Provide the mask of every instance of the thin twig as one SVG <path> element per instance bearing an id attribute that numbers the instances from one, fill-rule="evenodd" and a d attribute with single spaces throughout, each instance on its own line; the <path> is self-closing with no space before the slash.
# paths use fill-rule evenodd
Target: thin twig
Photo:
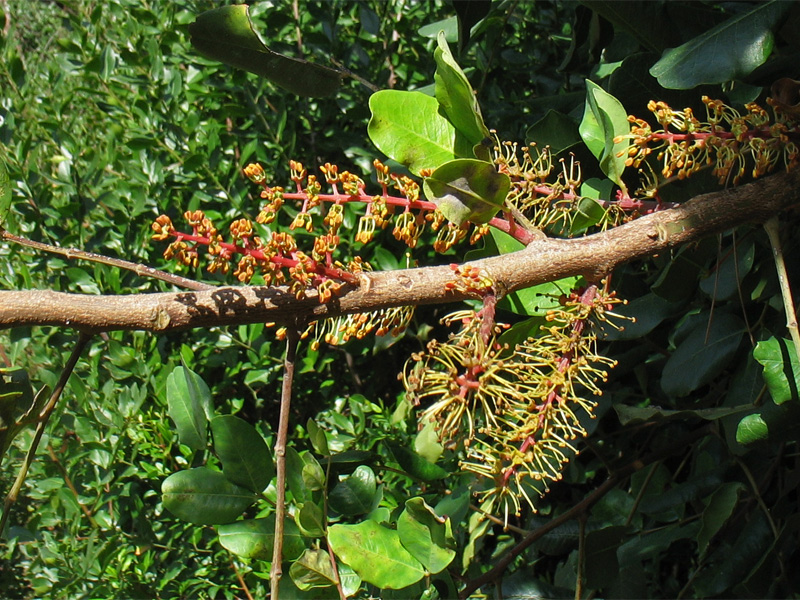
<path id="1" fill-rule="evenodd" d="M 296 354 L 300 333 L 300 329 L 296 326 L 287 328 L 286 347 L 286 352 L 282 385 L 280 411 L 275 451 L 277 477 L 276 482 L 276 516 L 273 549 L 272 565 L 270 572 L 270 587 L 272 600 L 277 600 L 279 596 L 279 587 L 282 574 L 282 554 L 284 523 L 286 512 L 285 498 L 286 476 L 286 447 L 288 434 L 292 387 Z"/>
<path id="2" fill-rule="evenodd" d="M 231 556 L 231 565 L 234 570 L 236 576 L 244 593 L 248 600 L 255 600 L 251 593 L 242 575 L 236 566 L 235 561 Z"/>
<path id="3" fill-rule="evenodd" d="M 214 286 L 136 263 L 81 250 L 74 248 L 64 248 L 32 240 L 12 234 L 0 228 L 0 238 L 23 246 L 50 253 L 64 256 L 69 259 L 80 259 L 115 267 L 133 272 L 140 276 L 154 278 L 183 288 L 200 291 L 214 288 Z"/>
<path id="4" fill-rule="evenodd" d="M 38 421 L 34 437 L 15 481 L 4 502 L 3 513 L 0 523 L 0 536 L 4 530 L 8 519 L 11 506 L 15 503 L 28 472 L 29 468 L 32 463 L 45 428 L 50 416 L 55 408 L 71 374 L 75 367 L 80 356 L 91 338 L 91 335 L 81 332 L 57 383 L 51 394 L 50 398 L 39 414 Z"/>
<path id="5" fill-rule="evenodd" d="M 795 348 L 796 355 L 800 360 L 800 331 L 798 328 L 797 318 L 791 291 L 790 285 L 780 241 L 779 226 L 779 221 L 777 216 L 773 216 L 765 222 L 763 226 L 769 237 L 777 272 L 785 311 L 787 319 L 787 326 Z"/>

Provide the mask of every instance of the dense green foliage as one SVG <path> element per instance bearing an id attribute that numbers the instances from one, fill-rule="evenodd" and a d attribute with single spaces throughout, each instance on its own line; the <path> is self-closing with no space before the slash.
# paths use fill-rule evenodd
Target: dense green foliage
<path id="1" fill-rule="evenodd" d="M 599 499 L 582 521 L 567 522 L 513 559 L 498 591 L 487 585 L 482 591 L 508 598 L 575 596 L 576 585 L 606 597 L 789 597 L 800 589 L 797 572 L 797 364 L 792 361 L 768 239 L 758 227 L 744 229 L 629 266 L 614 274 L 613 287 L 632 302 L 622 311 L 637 318 L 622 331 L 609 331 L 603 352 L 619 361 L 587 428 L 590 436 L 549 493 L 503 527 L 470 506 L 472 477 L 459 472 L 456 452 L 443 450 L 428 427 L 420 432 L 397 378 L 409 354 L 446 335 L 442 307 L 421 308 L 404 336 L 355 340 L 342 347 L 301 348 L 293 402 L 289 479 L 293 516 L 285 541 L 284 597 L 334 598 L 325 558 L 311 542 L 324 536 L 339 559 L 344 589 L 357 597 L 414 598 L 455 597 L 463 584 L 485 572 L 526 533 L 581 502 L 616 468 L 691 436 L 680 456 L 667 452 Z M 276 186 L 289 184 L 289 158 L 310 166 L 333 163 L 368 177 L 382 141 L 370 125 L 370 105 L 387 98 L 348 78 L 331 98 L 300 98 L 259 77 L 199 56 L 190 45 L 188 27 L 210 3 L 105 1 L 56 4 L 9 0 L 0 9 L 0 137 L 0 156 L 11 186 L 11 206 L 0 206 L 3 228 L 30 238 L 163 267 L 162 248 L 150 241 L 152 219 L 200 208 L 221 223 L 258 214 L 261 199 L 240 171 L 250 162 L 263 163 Z M 166 335 L 114 332 L 97 338 L 77 368 L 44 437 L 0 547 L 0 588 L 9 597 L 185 598 L 267 596 L 275 486 L 253 502 L 270 480 L 284 347 L 263 324 Z M 502 1 L 484 5 L 467 42 L 450 3 L 310 2 L 266 2 L 252 6 L 253 21 L 272 51 L 344 67 L 380 88 L 433 92 L 434 74 L 442 58 L 441 28 L 475 92 L 484 120 L 504 140 L 549 144 L 558 158 L 573 152 L 581 161 L 586 195 L 612 200 L 614 183 L 636 188 L 639 181 L 614 158 L 614 96 L 628 113 L 645 118 L 647 100 L 657 99 L 704 114 L 699 96 L 723 97 L 735 106 L 767 95 L 771 82 L 792 73 L 800 49 L 790 31 L 800 14 L 785 3 L 525 2 Z M 108 267 L 51 256 L 1 243 L 2 289 L 46 288 L 92 294 L 117 294 L 163 290 L 166 286 Z M 75 338 L 69 329 L 16 328 L 0 335 L 0 367 L 25 369 L 35 389 L 54 385 Z M 464 260 L 466 245 L 436 256 L 428 239 L 407 259 L 405 247 L 387 235 L 360 252 L 377 270 Z M 243 499 L 225 520 L 181 495 L 190 481 Z M 541 300 L 520 293 L 502 305 L 518 336 L 532 327 Z M 27 428 L 16 438 L 0 466 L 0 492 L 6 494 L 34 434 Z M 718 185 L 703 173 L 659 189 L 664 200 L 681 201 Z M 396 562 L 384 571 L 357 549 L 371 535 Z M 796 222 L 786 219 L 787 262 L 797 264 Z M 483 254 L 512 251 L 500 237 L 484 242 Z M 187 275 L 213 282 L 229 281 L 200 269 Z M 236 454 L 242 439 L 252 451 L 247 462 Z M 743 38 L 756 49 L 741 60 Z"/>

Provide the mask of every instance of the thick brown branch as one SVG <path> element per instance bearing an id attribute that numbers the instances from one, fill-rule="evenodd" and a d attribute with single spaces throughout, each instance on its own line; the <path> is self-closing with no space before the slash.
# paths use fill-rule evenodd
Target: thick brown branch
<path id="1" fill-rule="evenodd" d="M 359 286 L 354 286 L 335 301 L 321 306 L 313 292 L 300 301 L 284 288 L 224 287 L 204 291 L 113 296 L 91 296 L 39 290 L 0 291 L 0 328 L 28 325 L 68 326 L 87 332 L 121 329 L 133 329 L 160 332 L 192 328 L 260 322 L 293 322 L 298 318 L 319 318 L 397 306 L 452 302 L 466 298 L 463 292 L 446 292 L 445 284 L 453 279 L 453 271 L 447 266 L 371 273 L 363 276 Z M 721 232 L 747 222 L 762 222 L 800 201 L 800 175 L 799 171 L 775 175 L 755 183 L 700 196 L 676 208 L 652 214 L 608 231 L 574 240 L 539 239 L 517 253 L 474 261 L 471 265 L 484 269 L 500 288 L 511 291 L 574 275 L 584 275 L 594 281 L 627 261 L 647 256 Z"/>

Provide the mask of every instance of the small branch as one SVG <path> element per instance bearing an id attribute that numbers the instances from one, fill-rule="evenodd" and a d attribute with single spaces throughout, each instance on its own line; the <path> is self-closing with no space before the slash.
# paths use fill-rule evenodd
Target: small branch
<path id="1" fill-rule="evenodd" d="M 787 320 L 787 328 L 792 339 L 797 357 L 800 361 L 800 332 L 798 329 L 797 317 L 789 280 L 780 241 L 779 224 L 778 216 L 773 216 L 765 222 L 763 226 L 769 237 L 778 276 L 784 308 Z"/>
<path id="2" fill-rule="evenodd" d="M 284 526 L 286 511 L 285 497 L 286 485 L 286 447 L 288 436 L 291 396 L 296 354 L 300 334 L 298 326 L 287 328 L 286 347 L 282 385 L 279 421 L 275 449 L 277 478 L 276 479 L 276 514 L 272 563 L 270 573 L 270 597 L 274 600 L 279 599 L 279 587 L 282 574 L 282 553 Z"/>
<path id="3" fill-rule="evenodd" d="M 20 245 L 45 252 L 64 256 L 69 259 L 79 259 L 111 266 L 130 271 L 142 276 L 157 279 L 183 288 L 200 291 L 214 288 L 214 286 L 132 262 L 102 255 L 73 248 L 64 248 L 32 240 L 12 234 L 0 228 L 0 238 Z"/>
<path id="4" fill-rule="evenodd" d="M 40 412 L 34 437 L 15 481 L 4 502 L 3 513 L 0 523 L 0 536 L 4 530 L 8 519 L 11 506 L 15 503 L 33 460 L 45 428 L 50 416 L 55 408 L 80 356 L 91 338 L 88 334 L 81 333 L 75 345 L 56 385 L 47 403 Z"/>
<path id="5" fill-rule="evenodd" d="M 254 600 L 254 599 L 242 575 L 236 566 L 235 561 L 232 556 L 231 561 L 231 565 L 234 570 L 236 576 L 241 588 L 248 600 Z"/>

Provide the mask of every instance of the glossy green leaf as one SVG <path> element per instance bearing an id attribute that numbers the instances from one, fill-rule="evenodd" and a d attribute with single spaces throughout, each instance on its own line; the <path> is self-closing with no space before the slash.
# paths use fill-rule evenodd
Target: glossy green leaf
<path id="1" fill-rule="evenodd" d="M 252 492 L 229 481 L 223 473 L 204 467 L 199 467 L 174 473 L 165 479 L 162 485 L 162 495 L 164 506 L 179 518 L 197 524 L 224 524 L 232 522 L 249 506 L 255 501 L 256 497 Z"/>
<path id="2" fill-rule="evenodd" d="M 429 462 L 434 463 L 440 458 L 443 452 L 443 447 L 439 440 L 439 436 L 436 430 L 435 422 L 431 419 L 426 419 L 420 423 L 421 427 L 414 439 L 414 451 Z"/>
<path id="3" fill-rule="evenodd" d="M 381 588 L 402 589 L 422 579 L 426 573 L 423 566 L 402 546 L 398 532 L 372 521 L 365 521 L 355 525 L 335 524 L 328 529 L 328 540 L 336 555 L 346 563 L 364 580 Z"/>
<path id="4" fill-rule="evenodd" d="M 303 475 L 303 469 L 305 464 L 302 458 L 295 448 L 290 446 L 286 448 L 286 476 L 288 488 L 291 492 L 295 502 L 299 504 L 307 501 L 310 497 L 311 492 L 306 485 Z"/>
<path id="5" fill-rule="evenodd" d="M 303 535 L 309 537 L 320 537 L 324 535 L 325 523 L 325 518 L 323 512 L 316 503 L 309 501 L 302 504 L 296 514 L 296 522 L 298 527 Z"/>
<path id="6" fill-rule="evenodd" d="M 209 10 L 199 15 L 189 27 L 191 42 L 195 49 L 206 57 L 256 74 L 266 78 L 287 91 L 301 96 L 316 97 L 330 96 L 337 91 L 341 83 L 341 75 L 339 71 L 303 60 L 289 57 L 270 50 L 263 42 L 253 26 L 247 5 L 232 5 Z"/>
<path id="7" fill-rule="evenodd" d="M 438 208 L 450 222 L 459 225 L 468 222 L 479 224 L 488 222 L 503 206 L 510 187 L 510 178 L 505 174 L 499 173 L 491 163 L 473 159 L 457 159 L 448 162 L 437 168 L 424 182 L 424 191 L 427 198 L 436 204 Z"/>
<path id="8" fill-rule="evenodd" d="M 176 367 L 167 378 L 166 391 L 169 414 L 176 426 L 180 442 L 195 450 L 204 450 L 207 442 L 207 421 L 212 412 L 210 390 L 201 377 L 186 367 Z"/>
<path id="9" fill-rule="evenodd" d="M 309 418 L 307 422 L 307 430 L 312 446 L 317 454 L 323 456 L 327 456 L 330 454 L 327 441 L 327 437 L 325 431 L 317 425 L 315 421 Z"/>
<path id="10" fill-rule="evenodd" d="M 419 175 L 421 169 L 435 169 L 441 165 L 456 158 L 456 130 L 450 121 L 439 113 L 439 103 L 435 98 L 418 92 L 409 92 L 394 90 L 381 90 L 370 97 L 369 104 L 372 114 L 368 127 L 369 137 L 380 151 L 396 161 L 407 166 L 412 173 Z M 470 147 L 468 155 L 473 154 Z"/>
<path id="11" fill-rule="evenodd" d="M 306 549 L 300 557 L 291 565 L 289 573 L 295 585 L 302 590 L 308 590 L 314 588 L 336 586 L 337 578 L 332 566 L 329 554 L 325 550 L 319 549 Z"/>
<path id="12" fill-rule="evenodd" d="M 307 489 L 313 491 L 324 489 L 326 480 L 325 473 L 317 459 L 309 452 L 305 452 L 301 455 L 303 460 L 302 475 L 303 481 Z"/>
<path id="13" fill-rule="evenodd" d="M 238 521 L 217 527 L 220 544 L 231 552 L 241 557 L 268 561 L 272 560 L 275 531 L 275 516 L 265 518 L 251 519 Z M 306 542 L 295 523 L 290 519 L 286 519 L 284 523 L 283 546 L 283 558 L 289 561 L 294 560 L 302 554 L 306 547 Z"/>
<path id="14" fill-rule="evenodd" d="M 329 506 L 334 510 L 346 516 L 351 516 L 369 513 L 374 507 L 374 501 L 377 489 L 377 483 L 375 475 L 370 467 L 363 465 L 357 468 L 352 474 L 335 486 L 329 495 Z"/>
<path id="15" fill-rule="evenodd" d="M 774 337 L 769 339 L 758 342 L 753 352 L 754 359 L 763 366 L 763 376 L 773 400 L 777 405 L 790 400 L 796 400 L 800 397 L 797 392 L 800 387 L 800 363 L 791 341 Z"/>
<path id="16" fill-rule="evenodd" d="M 753 414 L 745 417 L 741 420 L 737 428 L 736 435 L 736 441 L 741 444 L 745 445 L 750 444 L 767 439 L 769 435 L 769 429 L 767 424 L 760 414 Z"/>
<path id="17" fill-rule="evenodd" d="M 391 450 L 402 469 L 412 476 L 425 481 L 433 481 L 442 479 L 448 476 L 448 472 L 441 467 L 428 461 L 415 452 L 397 444 L 388 444 Z"/>
<path id="18" fill-rule="evenodd" d="M 275 475 L 275 468 L 271 452 L 264 440 L 252 425 L 234 415 L 220 415 L 211 420 L 211 426 L 215 451 L 222 462 L 223 472 L 230 481 L 258 493 L 264 490 Z"/>
<path id="19" fill-rule="evenodd" d="M 435 97 L 444 113 L 449 120 L 455 127 L 457 133 L 463 135 L 467 142 L 472 145 L 481 144 L 489 135 L 489 131 L 484 122 L 476 96 L 467 78 L 450 51 L 444 32 L 440 31 L 437 37 L 437 47 L 434 52 L 434 59 L 437 66 L 434 77 L 435 83 Z"/>
<path id="20" fill-rule="evenodd" d="M 397 529 L 402 545 L 431 573 L 438 573 L 447 567 L 456 556 L 455 540 L 452 534 L 450 520 L 446 517 L 441 517 L 419 497 L 409 499 L 405 503 L 405 509 L 398 518 Z"/>
<path id="21" fill-rule="evenodd" d="M 730 313 L 714 313 L 708 327 L 696 327 L 678 346 L 668 360 L 663 370 L 661 384 L 663 391 L 672 396 L 685 396 L 713 379 L 724 369 L 738 348 L 745 331 L 744 323 L 736 316 Z"/>
<path id="22" fill-rule="evenodd" d="M 658 62 L 649 71 L 664 88 L 687 89 L 703 84 L 715 84 L 742 78 L 748 75 L 768 58 L 772 51 L 774 40 L 773 31 L 792 3 L 776 0 L 758 4 L 749 12 L 733 16 L 724 22 L 680 46 L 666 51 Z"/>
<path id="23" fill-rule="evenodd" d="M 598 158 L 602 171 L 617 185 L 624 186 L 621 176 L 625 168 L 625 152 L 630 142 L 626 139 L 615 142 L 615 137 L 629 134 L 630 126 L 627 120 L 627 113 L 620 102 L 592 81 L 587 80 L 585 112 L 579 127 L 581 137 L 594 156 Z"/>
<path id="24" fill-rule="evenodd" d="M 705 553 L 711 540 L 730 517 L 737 504 L 740 493 L 745 489 L 743 484 L 739 482 L 725 482 L 710 497 L 702 518 L 702 527 L 697 537 L 698 549 L 701 556 Z"/>

